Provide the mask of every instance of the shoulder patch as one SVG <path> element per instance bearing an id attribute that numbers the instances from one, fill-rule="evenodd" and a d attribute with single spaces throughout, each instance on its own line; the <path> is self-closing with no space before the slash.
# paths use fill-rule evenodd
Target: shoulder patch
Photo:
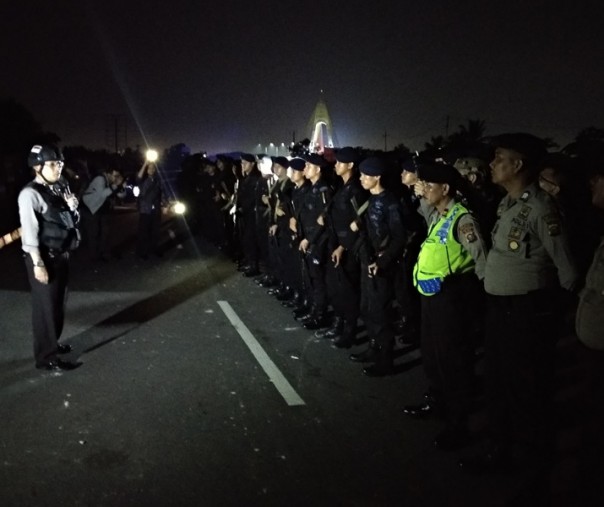
<path id="1" fill-rule="evenodd" d="M 470 222 L 460 225 L 459 231 L 461 236 L 465 237 L 467 242 L 471 243 L 477 240 L 477 235 L 474 224 Z"/>
<path id="2" fill-rule="evenodd" d="M 547 227 L 549 236 L 558 236 L 561 231 L 561 223 L 560 216 L 556 213 L 551 213 L 542 217 Z"/>

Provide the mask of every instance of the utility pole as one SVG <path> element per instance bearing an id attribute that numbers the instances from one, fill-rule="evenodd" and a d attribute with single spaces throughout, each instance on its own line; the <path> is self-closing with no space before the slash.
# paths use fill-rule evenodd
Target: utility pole
<path id="1" fill-rule="evenodd" d="M 124 142 L 124 150 L 127 146 L 127 120 L 124 115 L 116 114 L 107 114 L 106 131 L 106 143 L 107 147 L 112 147 L 115 153 L 119 153 L 120 147 L 120 142 Z"/>
<path id="2" fill-rule="evenodd" d="M 114 121 L 114 141 L 115 153 L 119 153 L 118 146 L 118 122 L 119 118 L 117 115 L 113 117 Z"/>

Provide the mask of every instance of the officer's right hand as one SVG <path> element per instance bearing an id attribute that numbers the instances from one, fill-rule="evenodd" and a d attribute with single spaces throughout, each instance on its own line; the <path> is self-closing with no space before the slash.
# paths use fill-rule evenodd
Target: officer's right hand
<path id="1" fill-rule="evenodd" d="M 304 239 L 300 242 L 299 249 L 299 250 L 303 252 L 305 254 L 309 246 L 309 241 L 308 239 Z"/>
<path id="2" fill-rule="evenodd" d="M 47 270 L 45 266 L 34 266 L 33 271 L 34 269 L 34 276 L 37 281 L 43 284 L 48 284 L 49 278 Z"/>

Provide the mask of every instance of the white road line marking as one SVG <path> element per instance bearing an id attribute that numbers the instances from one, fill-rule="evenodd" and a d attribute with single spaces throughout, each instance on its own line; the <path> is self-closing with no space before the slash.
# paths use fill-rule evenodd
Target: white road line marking
<path id="1" fill-rule="evenodd" d="M 227 301 L 216 301 L 235 329 L 239 334 L 275 387 L 289 406 L 294 406 L 305 405 L 304 401 L 296 392 L 291 385 L 266 353 L 263 348 L 236 313 Z"/>

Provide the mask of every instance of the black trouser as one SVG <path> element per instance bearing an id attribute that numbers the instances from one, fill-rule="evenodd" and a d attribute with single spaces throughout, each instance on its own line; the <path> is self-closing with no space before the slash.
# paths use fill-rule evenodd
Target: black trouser
<path id="1" fill-rule="evenodd" d="M 139 213 L 139 223 L 137 241 L 137 255 L 146 255 L 156 250 L 159 242 L 159 235 L 161 223 L 161 207 L 149 213 Z"/>
<path id="2" fill-rule="evenodd" d="M 361 263 L 361 299 L 360 312 L 370 340 L 374 340 L 381 352 L 380 360 L 388 363 L 392 361 L 392 355 L 394 335 L 392 323 L 392 305 L 394 289 L 393 269 L 379 270 L 377 276 L 369 277 L 367 263 Z"/>
<path id="3" fill-rule="evenodd" d="M 604 351 L 589 349 L 579 342 L 578 359 L 580 375 L 580 380 L 579 384 L 583 386 L 581 400 L 582 409 L 579 413 L 579 425 L 581 429 L 581 441 L 578 457 L 578 498 L 575 505 L 588 506 L 600 506 L 604 497 L 604 483 L 602 479 L 604 475 L 604 431 Z"/>
<path id="4" fill-rule="evenodd" d="M 420 294 L 413 285 L 413 271 L 417 258 L 417 253 L 407 253 L 403 259 L 398 264 L 398 272 L 395 278 L 395 291 L 396 299 L 400 307 L 402 315 L 410 322 L 419 323 L 421 312 Z"/>
<path id="5" fill-rule="evenodd" d="M 325 265 L 313 262 L 313 259 L 311 255 L 305 255 L 304 261 L 306 265 L 309 284 L 310 294 L 312 301 L 312 306 L 316 315 L 322 315 L 326 313 L 328 306 L 327 289 L 325 275 Z"/>
<path id="6" fill-rule="evenodd" d="M 331 305 L 334 309 L 335 314 L 343 319 L 352 325 L 356 325 L 360 312 L 360 283 L 361 270 L 359 262 L 352 255 L 345 252 L 341 259 L 339 267 L 335 267 L 333 262 L 329 259 L 326 266 L 326 276 L 328 295 Z"/>
<path id="7" fill-rule="evenodd" d="M 56 359 L 57 349 L 57 343 L 63 329 L 68 277 L 68 254 L 59 254 L 54 256 L 42 255 L 49 277 L 49 284 L 43 284 L 34 278 L 32 258 L 28 253 L 25 257 L 25 263 L 32 294 L 32 323 L 34 339 L 34 357 L 37 364 Z"/>
<path id="8" fill-rule="evenodd" d="M 109 213 L 99 210 L 96 214 L 92 214 L 85 205 L 80 207 L 82 215 L 82 221 L 84 229 L 84 239 L 87 245 L 92 258 L 97 258 L 109 255 L 110 251 L 108 228 Z"/>
<path id="9" fill-rule="evenodd" d="M 561 328 L 558 307 L 557 291 L 543 290 L 515 296 L 488 296 L 485 347 L 485 382 L 490 434 L 496 443 L 508 448 L 514 445 L 528 461 L 536 460 L 541 464 L 548 461 L 553 439 L 551 419 L 552 391 L 555 345 Z"/>
<path id="10" fill-rule="evenodd" d="M 258 240 L 255 221 L 255 216 L 253 212 L 250 213 L 242 214 L 240 220 L 241 248 L 245 264 L 256 270 L 259 268 L 259 251 Z"/>
<path id="11" fill-rule="evenodd" d="M 440 292 L 431 296 L 421 296 L 421 347 L 424 370 L 438 409 L 443 415 L 448 424 L 458 426 L 465 426 L 472 393 L 473 371 L 474 339 L 469 330 L 482 289 L 474 273 L 454 275 L 445 278 Z"/>

